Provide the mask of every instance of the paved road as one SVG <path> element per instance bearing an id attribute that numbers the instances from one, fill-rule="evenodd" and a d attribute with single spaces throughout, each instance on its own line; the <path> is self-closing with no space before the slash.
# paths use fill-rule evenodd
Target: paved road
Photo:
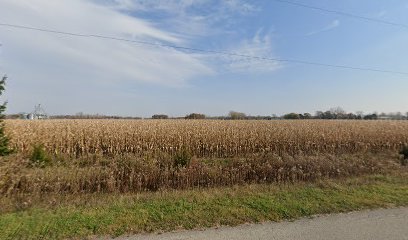
<path id="1" fill-rule="evenodd" d="M 292 240 L 296 239 L 309 240 L 394 240 L 408 240 L 408 208 L 399 208 L 397 209 L 379 210 L 358 212 L 321 216 L 310 219 L 303 219 L 292 222 L 270 223 L 247 225 L 236 227 L 226 227 L 201 231 L 186 231 L 174 233 L 167 233 L 159 235 L 138 235 L 120 239 L 139 240 L 196 240 L 225 240 L 234 239 L 239 240 L 243 239 L 260 240 Z"/>

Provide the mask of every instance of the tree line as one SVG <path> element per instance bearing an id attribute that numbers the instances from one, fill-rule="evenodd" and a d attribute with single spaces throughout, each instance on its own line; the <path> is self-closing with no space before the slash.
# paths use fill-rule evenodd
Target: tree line
<path id="1" fill-rule="evenodd" d="M 288 120 L 293 119 L 293 120 L 300 119 L 333 119 L 356 120 L 408 120 L 408 111 L 404 114 L 400 112 L 392 113 L 373 113 L 365 114 L 360 111 L 355 113 L 347 112 L 340 107 L 336 107 L 325 111 L 317 111 L 313 114 L 309 113 L 290 113 L 284 114 L 280 116 L 273 114 L 269 116 L 254 116 L 248 115 L 242 112 L 231 111 L 225 116 L 207 116 L 203 114 L 195 113 L 188 114 L 184 117 L 170 117 L 167 115 L 161 114 L 153 115 L 151 119 L 207 119 L 230 120 L 275 120 L 284 119 Z"/>
<path id="2" fill-rule="evenodd" d="M 404 114 L 400 112 L 392 113 L 373 113 L 365 114 L 360 111 L 355 113 L 347 112 L 341 108 L 337 107 L 326 111 L 318 111 L 313 115 L 309 113 L 290 113 L 286 114 L 281 117 L 283 119 L 343 119 L 348 120 L 346 119 L 353 120 L 408 120 L 408 112 Z"/>
<path id="3" fill-rule="evenodd" d="M 309 113 L 297 113 L 293 112 L 284 114 L 279 116 L 275 114 L 267 116 L 260 116 L 262 115 L 254 116 L 242 112 L 230 111 L 226 116 L 210 116 L 200 113 L 191 113 L 187 115 L 174 117 L 164 114 L 156 114 L 150 117 L 150 119 L 205 119 L 228 120 L 275 120 L 284 119 L 288 120 L 305 119 L 328 119 L 363 120 L 408 120 L 408 111 L 404 114 L 400 112 L 392 113 L 373 113 L 365 114 L 361 111 L 353 113 L 347 112 L 340 107 L 336 107 L 325 111 L 317 111 L 313 114 Z M 96 114 L 86 114 L 81 112 L 74 115 L 54 115 L 49 117 L 52 119 L 143 119 L 142 117 L 120 116 Z M 9 119 L 16 119 L 20 118 L 20 114 L 13 114 L 4 116 Z"/>

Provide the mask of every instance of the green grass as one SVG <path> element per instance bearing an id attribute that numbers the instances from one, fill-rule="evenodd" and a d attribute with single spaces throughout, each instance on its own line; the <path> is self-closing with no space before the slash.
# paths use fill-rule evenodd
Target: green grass
<path id="1" fill-rule="evenodd" d="M 331 181 L 327 180 L 312 184 L 276 185 L 252 185 L 235 187 L 200 190 L 163 192 L 128 195 L 110 195 L 56 196 L 58 204 L 52 206 L 45 200 L 32 200 L 37 202 L 31 207 L 24 210 L 5 210 L 0 215 L 0 239 L 45 239 L 68 238 L 82 238 L 107 235 L 116 236 L 127 234 L 145 232 L 156 232 L 183 229 L 203 228 L 224 225 L 235 225 L 248 222 L 277 221 L 296 218 L 318 214 L 331 213 L 382 207 L 408 206 L 408 174 L 404 172 L 385 176 L 379 175 Z M 0 203 L 9 201 L 3 199 Z"/>

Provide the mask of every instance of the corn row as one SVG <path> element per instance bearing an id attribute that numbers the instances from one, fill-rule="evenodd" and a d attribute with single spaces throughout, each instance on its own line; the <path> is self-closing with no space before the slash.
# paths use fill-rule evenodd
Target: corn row
<path id="1" fill-rule="evenodd" d="M 22 154 L 30 154 L 34 145 L 42 144 L 49 153 L 67 155 L 75 158 L 97 154 L 113 156 L 128 154 L 143 155 L 147 152 L 154 154 L 160 152 L 173 155 L 183 148 L 187 148 L 191 154 L 197 157 L 228 157 L 243 156 L 256 153 L 271 153 L 280 155 L 315 154 L 321 153 L 330 154 L 353 153 L 370 151 L 397 150 L 403 145 L 408 143 L 408 121 L 291 121 L 229 121 L 207 120 L 51 120 L 39 121 L 7 120 L 6 125 L 6 131 L 10 135 L 12 147 Z"/>

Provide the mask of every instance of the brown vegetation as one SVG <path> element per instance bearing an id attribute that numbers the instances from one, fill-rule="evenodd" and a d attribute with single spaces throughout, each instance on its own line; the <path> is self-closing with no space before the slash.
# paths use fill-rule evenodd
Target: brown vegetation
<path id="1" fill-rule="evenodd" d="M 53 164 L 44 166 L 35 164 L 30 160 L 17 156 L 7 158 L 0 164 L 0 195 L 9 196 L 27 193 L 37 195 L 48 193 L 58 194 L 63 193 L 71 194 L 88 193 L 114 193 L 152 191 L 167 189 L 181 189 L 202 188 L 220 186 L 232 186 L 238 184 L 297 182 L 314 181 L 329 178 L 346 177 L 377 173 L 383 173 L 400 168 L 398 154 L 361 154 L 333 156 L 328 154 L 315 156 L 293 156 L 262 155 L 245 158 L 217 159 L 200 159 L 192 158 L 190 162 L 184 166 L 175 164 L 174 159 L 165 155 L 156 157 L 146 156 L 142 158 L 131 156 L 118 157 L 110 159 L 94 157 L 73 160 L 55 159 Z"/>
<path id="2" fill-rule="evenodd" d="M 399 151 L 404 144 L 408 144 L 408 122 L 402 121 L 344 121 L 338 120 L 326 121 L 322 120 L 288 121 L 233 121 L 199 120 L 190 121 L 182 120 L 60 120 L 38 121 L 6 120 L 7 131 L 11 137 L 11 147 L 24 155 L 30 155 L 35 145 L 43 145 L 47 152 L 54 155 L 65 155 L 76 158 L 97 154 L 111 157 L 126 154 L 142 156 L 148 152 L 153 154 L 164 153 L 174 156 L 185 147 L 194 157 L 244 157 L 251 154 L 270 153 L 280 155 L 341 154 L 362 152 Z"/>
<path id="3" fill-rule="evenodd" d="M 21 194 L 39 195 L 43 194 L 114 193 L 152 191 L 163 189 L 186 189 L 254 183 L 270 183 L 312 181 L 328 178 L 356 176 L 365 174 L 382 173 L 401 167 L 398 151 L 408 140 L 408 122 L 294 121 L 246 121 L 182 120 L 49 120 L 47 121 L 7 121 L 7 131 L 12 137 L 12 145 L 17 151 L 16 155 L 4 158 L 0 162 L 0 193 L 6 196 L 15 196 Z"/>

